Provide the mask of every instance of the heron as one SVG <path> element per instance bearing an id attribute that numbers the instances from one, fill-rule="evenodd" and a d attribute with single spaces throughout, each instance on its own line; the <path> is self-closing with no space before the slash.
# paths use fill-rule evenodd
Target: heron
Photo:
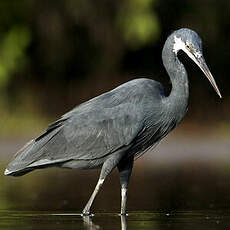
<path id="1" fill-rule="evenodd" d="M 185 28 L 173 31 L 168 37 L 163 47 L 162 54 L 163 64 L 169 76 L 172 85 L 170 93 L 166 93 L 163 86 L 158 82 L 151 79 L 144 78 L 140 78 L 129 81 L 108 92 L 102 94 L 77 106 L 53 123 L 39 136 L 29 142 L 21 149 L 16 154 L 5 170 L 5 175 L 20 176 L 37 169 L 52 167 L 57 167 L 75 169 L 92 169 L 101 168 L 99 179 L 94 190 L 82 212 L 83 215 L 90 215 L 92 205 L 107 176 L 116 168 L 118 169 L 121 188 L 121 204 L 120 215 L 126 215 L 127 192 L 134 161 L 141 156 L 148 150 L 153 147 L 173 129 L 177 126 L 185 115 L 188 107 L 189 91 L 189 84 L 186 70 L 178 55 L 179 51 L 184 52 L 202 71 L 209 81 L 221 99 L 221 94 L 203 56 L 201 39 L 195 31 Z"/>

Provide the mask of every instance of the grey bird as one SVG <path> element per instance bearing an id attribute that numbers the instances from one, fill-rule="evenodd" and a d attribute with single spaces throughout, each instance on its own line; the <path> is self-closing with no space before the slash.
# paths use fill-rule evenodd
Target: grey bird
<path id="1" fill-rule="evenodd" d="M 154 146 L 174 128 L 182 119 L 187 111 L 189 94 L 189 89 L 186 69 L 177 56 L 179 51 L 183 52 L 197 64 L 211 83 L 217 94 L 221 97 L 220 92 L 202 54 L 202 43 L 200 38 L 197 33 L 189 29 L 184 28 L 175 31 L 168 37 L 163 47 L 162 56 L 163 63 L 172 83 L 172 88 L 169 95 L 166 94 L 162 85 L 154 80 L 142 78 L 133 80 L 121 85 L 114 89 L 79 105 L 69 112 L 63 115 L 60 119 L 48 126 L 47 130 L 38 137 L 32 140 L 23 147 L 14 157 L 5 171 L 5 175 L 20 176 L 36 169 L 56 166 L 57 167 L 76 169 L 90 169 L 101 168 L 100 176 L 97 184 L 91 196 L 82 213 L 84 215 L 91 215 L 91 207 L 97 194 L 102 186 L 105 179 L 116 166 L 120 174 L 121 192 L 121 214 L 125 216 L 126 212 L 127 189 L 133 166 L 134 160 L 147 151 L 150 147 Z"/>

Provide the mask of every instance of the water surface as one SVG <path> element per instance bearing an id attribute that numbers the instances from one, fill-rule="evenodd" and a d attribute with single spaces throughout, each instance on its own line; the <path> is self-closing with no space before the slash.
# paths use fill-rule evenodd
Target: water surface
<path id="1" fill-rule="evenodd" d="M 182 229 L 180 230 L 191 229 L 201 230 L 208 229 L 228 229 L 230 226 L 230 211 L 221 212 L 223 211 L 207 211 L 173 212 L 169 213 L 159 212 L 139 212 L 141 213 L 133 212 L 126 217 L 121 217 L 117 214 L 105 213 L 98 213 L 93 217 L 82 217 L 80 214 L 67 212 L 66 213 L 52 212 L 27 212 L 23 211 L 17 212 L 12 212 L 2 211 L 0 214 L 0 229 L 8 230 L 9 229 L 21 230 L 38 229 L 50 230 L 54 229 L 58 230 L 77 229 L 87 229 L 91 230 L 102 229 L 117 229 L 126 230 L 128 229 L 133 230 L 140 229 L 145 230 L 156 229 Z"/>
<path id="2" fill-rule="evenodd" d="M 230 223 L 230 143 L 228 139 L 221 139 L 209 137 L 201 138 L 187 138 L 176 136 L 159 145 L 157 149 L 135 162 L 128 193 L 128 208 L 129 216 L 121 218 L 118 214 L 120 207 L 120 190 L 119 177 L 116 169 L 107 179 L 93 206 L 94 217 L 83 218 L 80 214 L 95 186 L 99 175 L 99 170 L 86 171 L 58 169 L 54 168 L 35 171 L 25 176 L 16 178 L 3 176 L 3 172 L 13 153 L 27 141 L 20 142 L 12 141 L 0 141 L 0 228 L 5 230 L 48 229 L 62 230 L 73 229 L 120 229 L 124 230 L 171 229 L 190 230 L 209 229 L 230 229 Z"/>

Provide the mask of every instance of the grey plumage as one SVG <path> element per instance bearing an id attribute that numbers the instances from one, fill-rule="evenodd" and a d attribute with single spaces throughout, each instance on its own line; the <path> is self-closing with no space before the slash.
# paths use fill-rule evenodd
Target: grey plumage
<path id="1" fill-rule="evenodd" d="M 35 139 L 31 141 L 23 148 L 16 155 L 5 171 L 5 175 L 19 176 L 38 168 L 42 168 L 54 166 L 61 167 L 81 169 L 102 168 L 100 178 L 97 186 L 91 198 L 83 211 L 83 214 L 89 214 L 92 203 L 106 176 L 117 166 L 119 170 L 123 192 L 122 199 L 123 200 L 121 213 L 124 214 L 126 205 L 126 192 L 134 158 L 139 156 L 150 147 L 157 143 L 173 129 L 182 119 L 187 111 L 189 92 L 187 74 L 184 66 L 177 57 L 177 52 L 181 49 L 186 52 L 191 52 L 194 57 L 200 60 L 198 64 L 202 70 L 206 75 L 217 92 L 220 95 L 219 91 L 212 76 L 205 63 L 202 54 L 201 41 L 199 37 L 194 31 L 187 29 L 182 29 L 176 31 L 171 35 L 167 39 L 162 52 L 163 63 L 170 77 L 172 84 L 172 89 L 169 97 L 165 94 L 164 89 L 161 84 L 153 80 L 143 78 L 130 81 L 110 91 L 92 99 L 76 107 L 72 110 L 64 115 L 60 119 L 49 126 L 45 132 Z M 191 46 L 183 49 L 183 44 L 188 44 Z"/>
<path id="2" fill-rule="evenodd" d="M 158 99 L 164 96 L 164 92 L 159 83 L 149 79 L 138 79 L 130 82 L 126 83 L 111 91 L 78 106 L 70 112 L 66 114 L 58 121 L 50 125 L 46 131 L 40 136 L 31 142 L 16 156 L 14 161 L 9 165 L 8 170 L 14 172 L 15 175 L 21 171 L 30 168 L 44 166 L 44 164 L 59 163 L 73 160 L 82 161 L 90 161 L 89 164 L 96 167 L 99 162 L 102 164 L 105 159 L 111 154 L 117 150 L 129 146 L 132 150 L 127 154 L 137 154 L 149 146 L 148 141 L 157 141 L 160 137 L 156 133 L 158 129 L 163 128 L 163 114 L 157 119 L 148 119 L 151 117 L 157 116 L 162 108 L 159 103 L 152 104 L 148 97 Z M 154 140 L 150 140 L 153 135 Z M 104 158 L 102 162 L 98 160 Z"/>

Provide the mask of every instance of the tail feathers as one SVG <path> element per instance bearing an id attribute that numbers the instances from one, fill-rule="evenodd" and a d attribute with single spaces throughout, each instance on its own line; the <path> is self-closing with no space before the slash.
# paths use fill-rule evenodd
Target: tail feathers
<path id="1" fill-rule="evenodd" d="M 7 169 L 5 169 L 4 174 L 5 176 L 6 174 L 6 176 L 11 174 L 11 172 Z"/>
<path id="2" fill-rule="evenodd" d="M 23 158 L 31 151 L 34 146 L 34 140 L 31 140 L 24 146 L 14 155 L 13 159 L 9 164 L 7 168 L 4 173 L 4 175 L 12 175 L 25 170 L 26 167 L 29 163 L 27 159 L 26 162 Z"/>
<path id="3" fill-rule="evenodd" d="M 38 139 L 33 139 L 27 143 L 24 147 L 17 152 L 10 163 L 5 171 L 4 175 L 20 176 L 29 172 L 40 166 L 38 164 L 34 165 L 38 160 L 43 158 L 44 150 L 44 146 L 56 135 L 57 135 L 61 128 L 62 127 L 58 127 L 55 129 Z"/>
<path id="4" fill-rule="evenodd" d="M 21 170 L 15 171 L 11 171 L 7 169 L 5 169 L 4 174 L 6 176 L 21 176 L 26 174 L 33 170 L 32 168 L 26 168 Z"/>
<path id="5" fill-rule="evenodd" d="M 15 159 L 21 155 L 21 153 L 26 152 L 33 147 L 35 141 L 34 140 L 33 138 L 32 140 L 31 140 L 27 143 L 15 154 L 13 158 Z"/>
<path id="6" fill-rule="evenodd" d="M 24 168 L 19 168 L 12 170 L 8 169 L 10 168 L 5 169 L 4 175 L 9 176 L 21 176 L 26 174 L 36 169 L 39 169 L 54 166 L 59 166 L 68 161 L 70 161 L 73 159 L 66 159 L 52 160 L 44 159 L 42 160 L 36 161 L 29 165 Z"/>

